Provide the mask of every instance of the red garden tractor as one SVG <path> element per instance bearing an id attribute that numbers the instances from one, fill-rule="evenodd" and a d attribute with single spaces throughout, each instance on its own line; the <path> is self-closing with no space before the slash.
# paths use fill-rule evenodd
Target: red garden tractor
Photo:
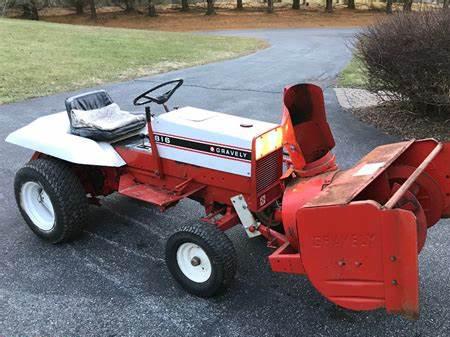
<path id="1" fill-rule="evenodd" d="M 191 107 L 170 110 L 166 103 L 184 81 L 173 80 L 146 91 L 134 100 L 134 105 L 145 105 L 145 115 L 122 111 L 105 91 L 91 92 L 66 99 L 66 111 L 40 118 L 9 135 L 6 141 L 35 151 L 31 159 L 15 176 L 15 194 L 20 211 L 28 225 L 39 237 L 54 243 L 69 241 L 78 235 L 86 222 L 89 202 L 100 205 L 103 197 L 116 193 L 156 206 L 163 211 L 187 197 L 198 202 L 205 208 L 205 217 L 186 224 L 169 238 L 166 245 L 166 263 L 173 276 L 188 292 L 208 298 L 224 290 L 233 279 L 236 269 L 236 256 L 232 243 L 223 232 L 241 223 L 249 237 L 263 236 L 274 250 L 268 259 L 273 271 L 307 276 L 320 293 L 332 302 L 351 310 L 369 310 L 384 307 L 387 311 L 417 317 L 419 309 L 418 256 L 425 243 L 428 229 L 441 218 L 450 216 L 450 143 L 441 143 L 432 139 L 404 141 L 377 147 L 349 170 L 338 170 L 332 150 L 335 143 L 326 118 L 322 89 L 312 84 L 297 84 L 284 89 L 282 119 L 279 125 Z M 162 105 L 164 113 L 156 115 L 150 109 L 150 104 Z"/>

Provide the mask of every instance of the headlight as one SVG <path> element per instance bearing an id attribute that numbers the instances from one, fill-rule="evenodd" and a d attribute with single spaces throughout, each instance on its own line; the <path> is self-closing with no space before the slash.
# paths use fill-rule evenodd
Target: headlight
<path id="1" fill-rule="evenodd" d="M 255 150 L 256 160 L 257 160 L 266 155 L 282 147 L 282 143 L 283 139 L 281 126 L 277 128 L 272 130 L 256 138 L 255 145 Z"/>

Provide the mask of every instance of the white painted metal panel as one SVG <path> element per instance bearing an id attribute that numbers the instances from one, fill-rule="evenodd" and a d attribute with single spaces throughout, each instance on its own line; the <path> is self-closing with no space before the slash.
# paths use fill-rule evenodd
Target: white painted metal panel
<path id="1" fill-rule="evenodd" d="M 249 157 L 253 138 L 258 136 L 275 127 L 274 124 L 206 110 L 189 107 L 185 107 L 158 116 L 151 121 L 155 134 L 171 136 L 176 141 L 194 144 L 194 148 L 187 149 L 181 144 L 177 145 L 172 143 L 165 144 L 163 140 L 158 143 L 158 150 L 161 157 L 203 167 L 245 176 L 251 176 L 251 162 Z M 93 140 L 71 134 L 68 118 L 65 111 L 39 118 L 28 125 L 12 133 L 6 138 L 7 142 L 47 154 L 70 162 L 82 164 L 118 167 L 126 164 L 110 144 L 106 142 L 97 142 Z M 201 151 L 196 150 L 195 146 L 207 147 Z"/>
<path id="2" fill-rule="evenodd" d="M 17 145 L 74 163 L 89 165 L 107 166 L 114 167 L 124 166 L 126 164 L 110 144 L 106 142 L 97 142 L 93 140 L 71 134 L 69 120 L 66 112 L 61 112 L 39 118 L 27 125 L 9 134 L 5 141 Z"/>
<path id="3" fill-rule="evenodd" d="M 221 171 L 246 176 L 251 176 L 251 166 L 250 155 L 253 139 L 278 125 L 274 124 L 226 114 L 190 107 L 184 107 L 156 117 L 152 122 L 153 130 L 157 136 L 158 150 L 161 157 Z M 198 145 L 209 144 L 204 151 L 196 151 Z M 184 144 L 175 145 L 174 140 Z"/>
<path id="4" fill-rule="evenodd" d="M 277 126 L 276 124 L 255 120 L 227 114 L 216 112 L 190 107 L 184 107 L 161 115 L 156 118 L 153 123 L 153 128 L 155 132 L 160 132 L 200 140 L 204 142 L 209 142 L 222 144 L 246 149 L 250 150 L 252 139 L 257 136 Z M 252 125 L 252 127 L 243 127 L 240 125 Z"/>
<path id="5" fill-rule="evenodd" d="M 185 150 L 178 148 L 170 147 L 159 144 L 157 145 L 159 154 L 163 158 L 170 159 L 203 167 L 230 173 L 249 177 L 251 174 L 251 161 L 245 162 L 198 153 Z"/>

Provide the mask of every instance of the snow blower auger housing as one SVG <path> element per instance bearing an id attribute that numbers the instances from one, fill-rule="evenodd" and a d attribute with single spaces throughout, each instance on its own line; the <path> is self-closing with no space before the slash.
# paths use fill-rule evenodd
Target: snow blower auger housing
<path id="1" fill-rule="evenodd" d="M 9 135 L 5 141 L 36 151 L 30 161 L 15 175 L 15 193 L 18 206 L 29 227 L 40 237 L 54 243 L 72 240 L 81 231 L 87 219 L 88 202 L 101 205 L 102 197 L 115 193 L 158 206 L 162 211 L 189 197 L 204 206 L 205 216 L 197 221 L 187 223 L 169 238 L 166 245 L 166 263 L 173 277 L 189 292 L 206 298 L 224 290 L 232 281 L 237 267 L 234 246 L 223 232 L 240 223 L 249 237 L 263 235 L 274 252 L 268 257 L 272 271 L 304 275 L 330 301 L 351 310 L 370 310 L 384 307 L 387 311 L 417 317 L 419 309 L 418 256 L 426 240 L 427 230 L 441 218 L 450 216 L 450 143 L 440 143 L 432 139 L 406 141 L 377 147 L 350 169 L 341 171 L 337 168 L 332 150 L 335 144 L 326 117 L 322 90 L 313 84 L 300 84 L 288 87 L 284 91 L 282 120 L 280 125 L 189 107 L 170 110 L 166 103 L 182 84 L 183 80 L 174 80 L 150 89 L 134 99 L 134 105 L 145 105 L 145 114 L 135 114 L 121 110 L 103 90 L 68 98 L 65 112 L 42 117 Z M 156 116 L 150 111 L 150 104 L 162 105 L 165 112 Z"/>

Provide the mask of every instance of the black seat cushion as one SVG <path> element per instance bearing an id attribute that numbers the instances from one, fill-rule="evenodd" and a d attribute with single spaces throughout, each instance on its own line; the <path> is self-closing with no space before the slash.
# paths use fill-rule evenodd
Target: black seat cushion
<path id="1" fill-rule="evenodd" d="M 130 135 L 141 129 L 145 126 L 146 122 L 144 115 L 136 115 L 129 112 L 120 110 L 119 106 L 113 102 L 110 96 L 103 90 L 99 90 L 71 97 L 65 100 L 66 108 L 70 122 L 71 133 L 77 135 L 99 141 L 112 141 L 130 134 Z"/>

